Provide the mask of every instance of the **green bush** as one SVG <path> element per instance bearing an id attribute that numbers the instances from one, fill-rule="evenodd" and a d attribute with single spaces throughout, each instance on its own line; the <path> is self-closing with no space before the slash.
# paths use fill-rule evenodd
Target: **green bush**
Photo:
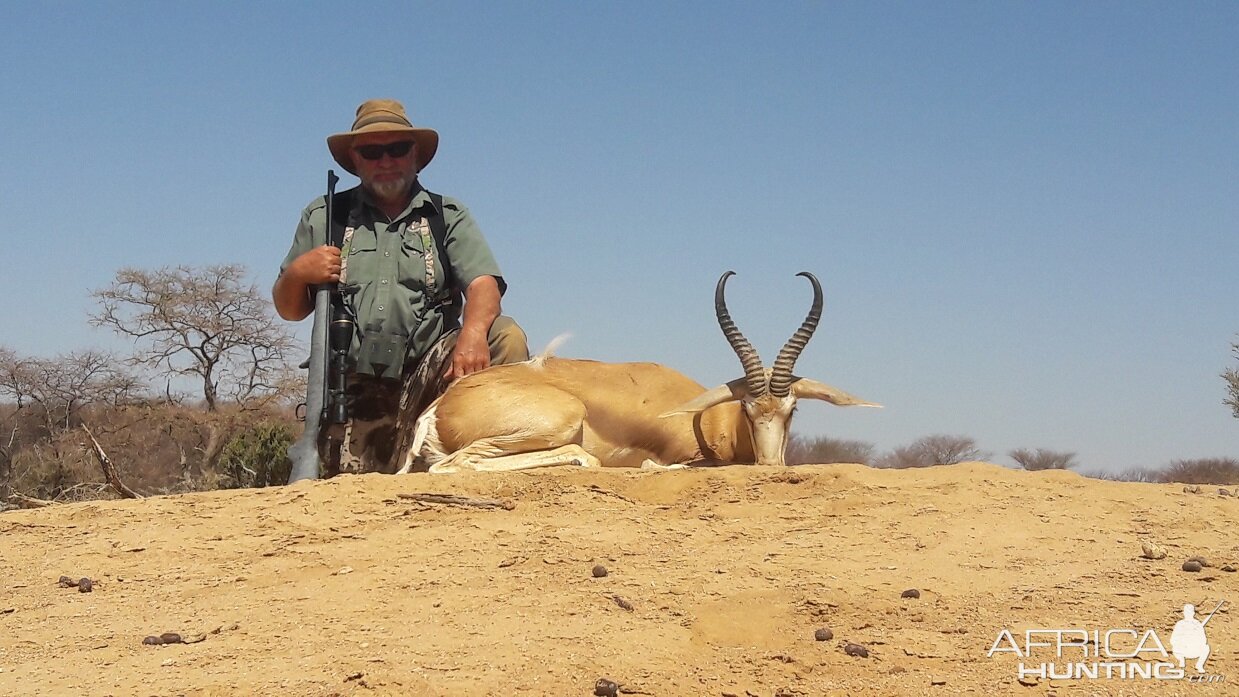
<path id="1" fill-rule="evenodd" d="M 288 447 L 294 442 L 296 436 L 289 424 L 281 422 L 261 422 L 238 433 L 226 444 L 220 459 L 222 475 L 219 488 L 263 487 L 286 484 L 290 473 L 291 464 L 287 456 Z"/>

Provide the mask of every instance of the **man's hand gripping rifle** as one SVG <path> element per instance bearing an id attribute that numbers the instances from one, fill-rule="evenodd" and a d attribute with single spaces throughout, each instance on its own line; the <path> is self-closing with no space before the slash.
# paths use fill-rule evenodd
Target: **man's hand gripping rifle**
<path id="1" fill-rule="evenodd" d="M 345 425 L 348 421 L 347 376 L 350 371 L 349 353 L 356 324 L 344 296 L 355 289 L 340 283 L 319 285 L 316 289 L 306 400 L 305 427 L 301 437 L 289 448 L 289 457 L 292 463 L 289 482 L 318 478 L 324 469 L 331 472 L 338 472 Z M 334 216 L 334 193 L 338 177 L 329 169 L 325 212 L 328 243 L 338 248 L 344 247 L 344 226 L 337 223 Z"/>

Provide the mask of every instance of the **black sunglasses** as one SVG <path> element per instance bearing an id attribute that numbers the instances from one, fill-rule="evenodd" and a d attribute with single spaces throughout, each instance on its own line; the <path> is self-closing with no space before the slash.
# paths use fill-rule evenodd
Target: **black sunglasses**
<path id="1" fill-rule="evenodd" d="M 385 144 L 370 144 L 359 146 L 353 150 L 364 159 L 374 161 L 380 160 L 385 154 L 395 159 L 401 158 L 407 155 L 414 145 L 414 141 L 402 141 Z"/>

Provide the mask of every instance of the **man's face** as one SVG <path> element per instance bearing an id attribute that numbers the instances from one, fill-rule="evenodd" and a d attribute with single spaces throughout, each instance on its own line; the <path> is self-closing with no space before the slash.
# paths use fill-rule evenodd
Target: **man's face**
<path id="1" fill-rule="evenodd" d="M 357 135 L 352 142 L 353 161 L 363 185 L 380 201 L 400 201 L 409 191 L 415 178 L 416 146 L 411 136 L 406 133 L 370 133 Z M 390 152 L 382 151 L 382 146 L 394 146 L 394 144 L 409 144 L 409 148 L 403 155 L 393 156 Z M 363 154 L 378 155 L 378 159 L 367 159 Z"/>

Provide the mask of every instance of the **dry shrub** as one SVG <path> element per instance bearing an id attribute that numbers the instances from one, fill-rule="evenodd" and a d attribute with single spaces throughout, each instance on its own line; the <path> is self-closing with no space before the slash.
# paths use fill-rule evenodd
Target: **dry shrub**
<path id="1" fill-rule="evenodd" d="M 1144 467 L 1132 467 L 1127 469 L 1113 472 L 1109 471 L 1087 473 L 1085 476 L 1108 481 L 1151 483 L 1161 482 L 1161 471 Z"/>
<path id="2" fill-rule="evenodd" d="M 89 425 L 101 448 L 116 467 L 123 483 L 144 495 L 281 484 L 287 480 L 286 450 L 298 429 L 291 414 L 275 410 L 255 412 L 225 409 L 210 413 L 176 404 L 154 402 L 111 407 L 97 406 L 80 410 L 81 421 Z M 6 500 L 9 491 L 47 500 L 68 501 L 116 497 L 107 485 L 91 443 L 80 423 L 74 429 L 26 443 L 6 457 L 3 482 Z M 213 459 L 207 456 L 213 450 L 219 451 Z"/>
<path id="3" fill-rule="evenodd" d="M 1076 453 L 1055 451 L 1042 448 L 1038 448 L 1034 450 L 1024 449 L 1011 450 L 1008 455 L 1024 469 L 1030 471 L 1038 471 L 1056 469 L 1073 469 L 1079 465 L 1075 460 Z"/>
<path id="4" fill-rule="evenodd" d="M 978 448 L 974 439 L 964 436 L 939 434 L 924 437 L 907 446 L 897 448 L 878 459 L 876 466 L 886 468 L 913 468 L 955 464 L 968 461 L 987 460 L 991 454 Z"/>
<path id="5" fill-rule="evenodd" d="M 874 445 L 869 443 L 860 441 L 835 439 L 827 437 L 807 437 L 791 435 L 785 454 L 786 463 L 790 465 L 809 464 L 852 463 L 869 464 L 873 457 Z"/>
<path id="6" fill-rule="evenodd" d="M 1234 458 L 1219 457 L 1173 461 L 1159 472 L 1159 481 L 1177 483 L 1227 485 L 1239 484 L 1239 461 Z"/>

